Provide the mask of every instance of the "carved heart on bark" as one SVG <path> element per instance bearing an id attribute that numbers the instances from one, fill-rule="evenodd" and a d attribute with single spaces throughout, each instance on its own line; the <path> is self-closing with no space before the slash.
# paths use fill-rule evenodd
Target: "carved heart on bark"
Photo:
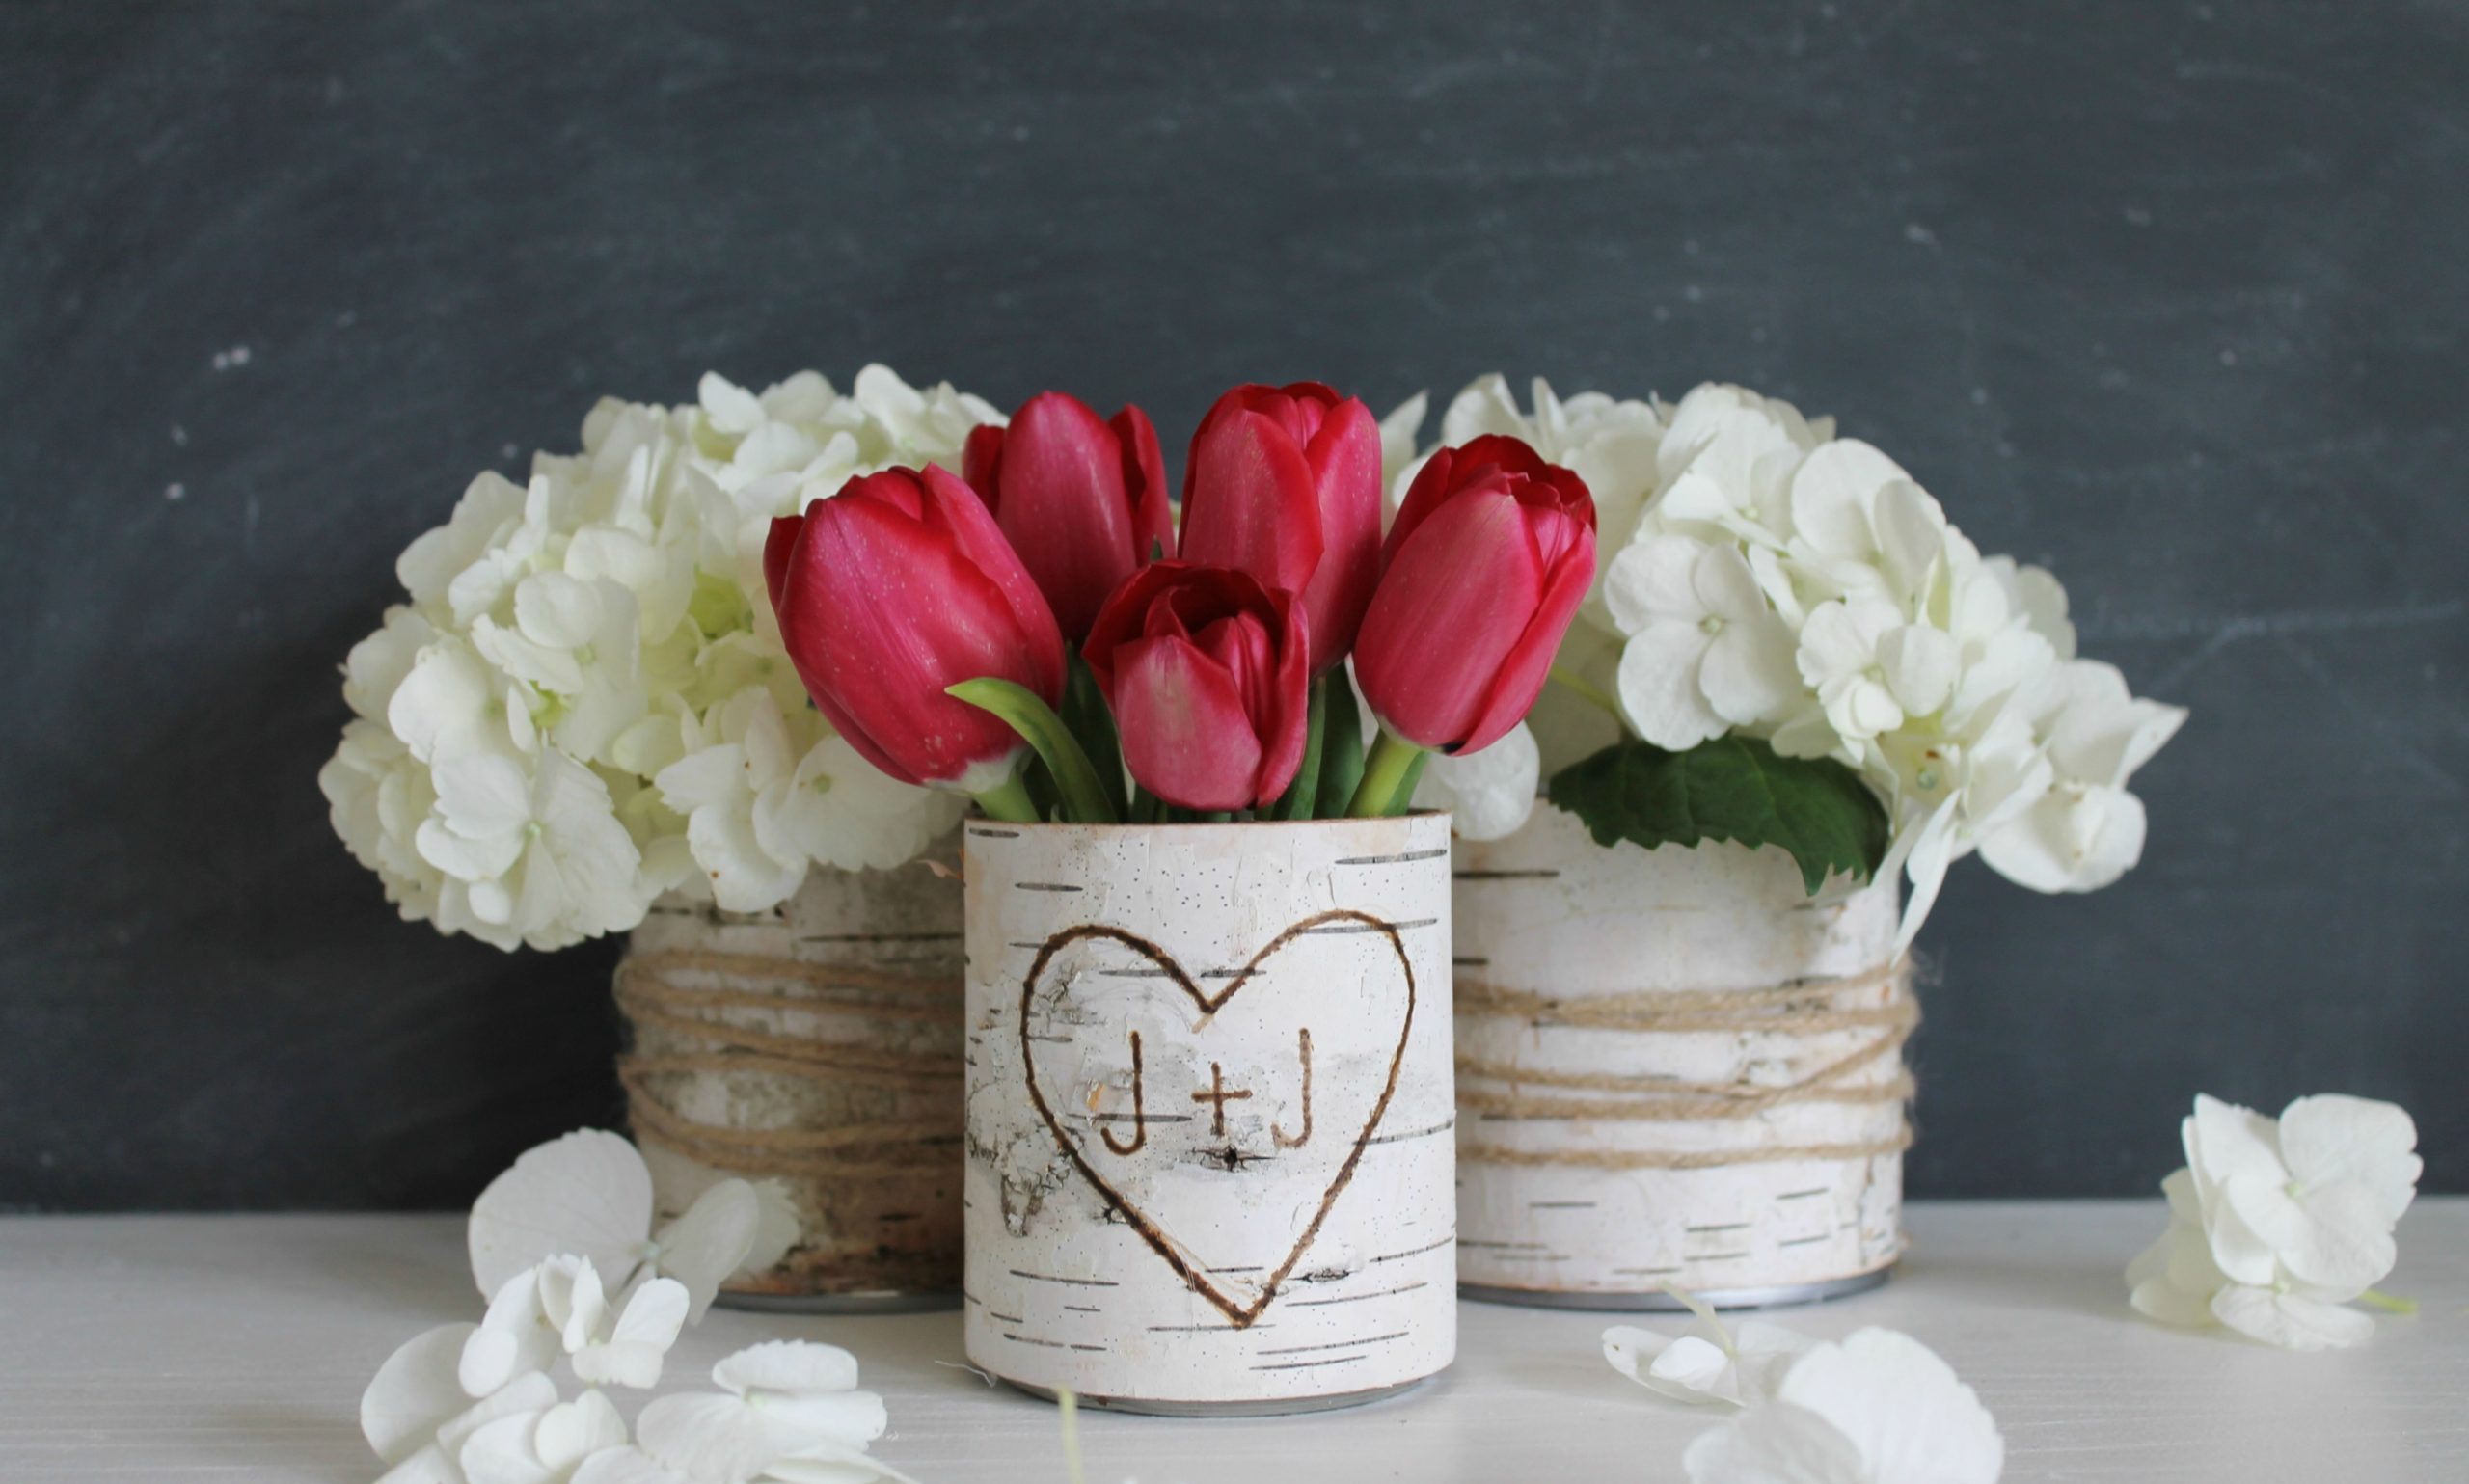
<path id="1" fill-rule="evenodd" d="M 1209 992 L 1167 951 L 1127 931 L 1097 924 L 1070 928 L 1045 940 L 1021 985 L 1020 1034 L 1029 1097 L 1073 1166 L 1168 1265 L 1239 1330 L 1266 1310 L 1345 1189 L 1397 1088 L 1417 1001 L 1412 967 L 1395 926 L 1363 912 L 1334 908 L 1291 925 L 1238 968 L 1204 974 L 1223 984 Z M 1361 993 L 1394 999 L 1397 1010 L 1395 1042 L 1381 1042 L 1377 1089 L 1367 1075 L 1312 1078 L 1312 1021 L 1369 1012 L 1338 1002 L 1350 979 Z M 1209 1207 L 1239 1201 L 1246 1174 L 1300 1192 L 1211 1224 Z M 1271 961 L 1304 952 L 1300 944 L 1319 950 L 1309 974 L 1269 974 Z M 1226 1016 L 1280 1015 L 1268 1035 L 1251 1019 L 1245 1035 L 1212 1033 Z M 1295 993 L 1258 988 L 1237 1002 L 1247 985 L 1292 983 Z M 1273 1073 L 1263 1048 L 1279 1047 Z M 1367 1070 L 1358 1052 L 1347 1070 Z"/>

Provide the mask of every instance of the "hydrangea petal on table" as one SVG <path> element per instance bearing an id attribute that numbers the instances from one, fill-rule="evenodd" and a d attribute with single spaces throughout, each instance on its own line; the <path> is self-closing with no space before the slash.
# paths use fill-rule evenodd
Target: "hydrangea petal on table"
<path id="1" fill-rule="evenodd" d="M 2200 1094 L 2181 1132 L 2188 1163 L 2163 1180 L 2171 1220 L 2162 1236 L 2130 1264 L 2126 1275 L 2134 1308 L 2158 1322 L 2188 1327 L 2221 1326 L 2263 1343 L 2302 1350 L 2346 1348 L 2363 1342 L 2374 1331 L 2372 1316 L 2346 1306 L 2368 1295 L 2398 1260 L 2393 1230 L 2410 1203 L 2422 1170 L 2413 1120 L 2396 1104 L 2326 1093 L 2295 1100 L 2277 1120 Z"/>
<path id="2" fill-rule="evenodd" d="M 1665 1399 L 1689 1406 L 1731 1408 L 1735 1419 L 1696 1438 L 1684 1453 L 1684 1470 L 1695 1484 L 1994 1484 L 2004 1470 L 2004 1441 L 1980 1399 L 1935 1352 L 1907 1334 L 1879 1328 L 1862 1328 L 1840 1342 L 1821 1342 L 1761 1319 L 1745 1321 L 1735 1335 L 1708 1306 L 1674 1290 L 1697 1317 L 1691 1333 L 1677 1337 L 1623 1325 L 1603 1333 L 1604 1356 L 1613 1366 Z"/>
<path id="3" fill-rule="evenodd" d="M 399 1346 L 380 1366 L 361 1400 L 362 1432 L 388 1471 L 381 1484 L 831 1484 L 908 1483 L 905 1475 L 866 1454 L 887 1422 L 880 1396 L 856 1390 L 856 1360 L 837 1347 L 794 1340 L 760 1343 L 720 1360 L 712 1375 L 723 1391 L 675 1393 L 645 1404 L 635 1439 L 602 1385 L 642 1390 L 655 1387 L 683 1326 L 699 1320 L 719 1281 L 742 1266 L 769 1266 L 793 1239 L 755 1187 L 735 1178 L 713 1182 L 683 1216 L 653 1234 L 650 1182 L 638 1150 L 617 1135 L 585 1129 L 528 1151 L 475 1202 L 468 1234 L 475 1282 L 489 1301 L 480 1322 L 438 1325 Z M 567 1401 L 552 1370 L 561 1359 L 583 1390 Z"/>
<path id="4" fill-rule="evenodd" d="M 413 541 L 396 565 L 407 597 L 345 661 L 343 694 L 354 715 L 319 779 L 336 831 L 406 917 L 504 947 L 555 948 L 634 927 L 660 894 L 675 889 L 739 912 L 765 909 L 793 895 L 811 867 L 883 868 L 909 860 L 957 821 L 964 801 L 885 778 L 812 709 L 788 661 L 763 582 L 763 546 L 772 523 L 857 476 L 900 466 L 960 470 L 970 430 L 1003 420 L 990 405 L 944 386 L 916 390 L 882 366 L 867 366 L 846 394 L 811 371 L 755 392 L 707 374 L 694 403 L 674 408 L 603 400 L 585 419 L 580 452 L 537 456 L 526 484 L 484 473 L 468 488 L 447 523 Z"/>
<path id="5" fill-rule="evenodd" d="M 1444 445 L 1488 434 L 1517 437 L 1585 478 L 1598 510 L 1599 576 L 1559 654 L 1558 669 L 1610 709 L 1591 708 L 1569 692 L 1547 696 L 1531 720 L 1553 798 L 1584 816 L 1599 840 L 1656 844 L 1711 838 L 1784 846 L 1813 884 L 1900 871 L 1910 882 L 1898 946 L 1910 945 L 1954 862 L 1975 851 L 2009 880 L 2047 893 L 2107 886 L 2140 859 L 2147 822 L 2129 781 L 2185 719 L 2183 710 L 2133 696 L 2116 668 L 2077 657 L 2063 588 L 2048 572 L 1979 552 L 1913 475 L 1872 444 L 1838 436 L 1832 420 L 1733 385 L 1702 384 L 1673 403 L 1587 392 L 1563 398 L 1538 378 L 1524 409 L 1500 376 L 1484 376 L 1456 395 L 1441 418 Z M 1420 472 L 1411 451 L 1424 408 L 1418 397 L 1381 423 L 1385 471 L 1393 499 Z M 1817 806 L 1873 842 L 1850 860 L 1790 828 Z M 1714 817 L 1684 804 L 1788 794 L 1796 804 L 1766 816 Z M 1623 801 L 1678 800 L 1669 819 Z"/>

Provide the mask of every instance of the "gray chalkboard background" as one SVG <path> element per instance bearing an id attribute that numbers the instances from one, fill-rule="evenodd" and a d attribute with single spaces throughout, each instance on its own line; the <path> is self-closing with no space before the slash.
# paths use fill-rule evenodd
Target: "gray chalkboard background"
<path id="1" fill-rule="evenodd" d="M 810 364 L 843 379 L 868 359 L 1012 403 L 1047 385 L 1148 404 L 1174 442 L 1225 384 L 1319 376 L 1386 405 L 1490 369 L 1634 393 L 1736 378 L 1833 413 L 1911 466 L 1982 546 L 2051 564 L 2072 588 L 2085 644 L 2194 720 L 2141 779 L 2153 831 L 2142 868 L 2106 894 L 2049 900 L 1963 868 L 1924 940 L 1944 981 L 1930 999 L 1913 1186 L 1929 1195 L 2142 1193 L 2175 1161 L 2175 1121 L 2198 1089 L 2265 1106 L 2330 1089 L 2401 1099 L 2419 1117 L 2434 1189 L 2469 1185 L 2468 499 L 2461 422 L 2469 386 L 2469 11 L 2409 3 L 1501 5 L 1072 4 L 127 4 L 67 0 L 0 11 L 0 1203 L 24 1208 L 451 1205 L 528 1143 L 615 1113 L 610 944 L 516 957 L 399 923 L 331 834 L 313 779 L 344 717 L 335 666 L 393 595 L 392 561 L 480 469 L 568 446 L 597 394 L 685 401 L 706 366 L 756 385 Z"/>

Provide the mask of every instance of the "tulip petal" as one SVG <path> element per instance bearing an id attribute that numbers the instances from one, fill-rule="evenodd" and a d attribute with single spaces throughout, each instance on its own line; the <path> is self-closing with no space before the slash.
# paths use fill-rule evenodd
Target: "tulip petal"
<path id="1" fill-rule="evenodd" d="M 1122 454 L 1124 483 L 1130 499 L 1133 530 L 1136 542 L 1135 564 L 1176 556 L 1178 549 L 1170 493 L 1166 481 L 1159 440 L 1148 415 L 1136 405 L 1126 405 L 1109 421 Z"/>
<path id="2" fill-rule="evenodd" d="M 1339 661 L 1352 643 L 1379 575 L 1381 547 L 1380 432 L 1367 405 L 1350 398 L 1331 408 L 1306 451 L 1317 493 L 1323 553 L 1302 593 L 1315 645 L 1312 667 L 1316 674 Z"/>
<path id="3" fill-rule="evenodd" d="M 1495 675 L 1486 703 L 1458 748 L 1475 751 L 1486 747 L 1525 717 L 1542 689 L 1558 648 L 1591 585 L 1594 572 L 1594 531 L 1559 511 L 1524 511 L 1532 530 L 1539 522 L 1547 538 L 1538 543 L 1545 554 L 1544 592 Z M 1558 545 L 1558 559 L 1550 556 Z"/>
<path id="4" fill-rule="evenodd" d="M 783 580 L 791 565 L 793 550 L 805 526 L 804 516 L 776 517 L 771 524 L 767 532 L 763 560 L 768 599 L 775 608 L 781 600 Z"/>
<path id="5" fill-rule="evenodd" d="M 896 502 L 858 498 L 851 491 L 817 505 L 796 549 L 778 612 L 786 648 L 807 688 L 834 727 L 871 765 L 905 783 L 954 782 L 987 761 L 1016 758 L 1022 749 L 1017 737 L 1000 719 L 943 693 L 948 685 L 985 676 L 1012 679 L 1048 695 L 1060 692 L 1061 642 L 1049 612 L 1006 547 L 1001 555 L 1041 623 L 1024 634 L 1015 597 L 974 562 L 949 533 L 903 513 Z M 974 544 L 1001 548 L 1002 538 L 974 496 L 954 481 L 961 498 L 975 513 Z"/>
<path id="6" fill-rule="evenodd" d="M 1358 680 L 1373 711 L 1392 730 L 1424 747 L 1455 751 L 1469 742 L 1485 709 L 1496 674 L 1521 639 L 1543 595 L 1543 578 L 1515 496 L 1505 486 L 1460 492 L 1431 511 L 1391 556 L 1358 636 Z"/>
<path id="7" fill-rule="evenodd" d="M 980 671 L 1019 680 L 1052 705 L 1060 705 L 1065 669 L 1062 640 L 1052 610 L 989 510 L 965 484 L 938 467 L 929 466 L 918 474 L 926 524 L 948 537 L 963 559 L 998 591 L 1012 611 L 1017 634 L 1010 647 L 1028 663 L 1028 676 L 1012 675 L 1007 671 Z"/>
<path id="8" fill-rule="evenodd" d="M 1115 711 L 1121 724 L 1126 764 L 1147 789 L 1176 805 L 1201 810 L 1230 810 L 1251 806 L 1263 754 L 1234 678 L 1188 640 L 1168 637 L 1136 639 L 1118 647 L 1115 656 Z"/>
<path id="9" fill-rule="evenodd" d="M 1317 498 L 1310 464 L 1284 428 L 1260 414 L 1238 407 L 1221 409 L 1195 436 L 1182 522 L 1180 553 L 1185 560 L 1248 572 L 1265 587 L 1301 591 L 1321 560 L 1325 545 Z"/>
<path id="10" fill-rule="evenodd" d="M 1141 560 L 1125 478 L 1123 450 L 1113 430 L 1085 404 L 1063 392 L 1040 393 L 1020 408 L 1005 434 L 997 480 L 1001 498 L 991 502 L 1000 528 L 1048 604 L 1063 634 L 1073 638 L 1085 634 L 1107 598 Z"/>

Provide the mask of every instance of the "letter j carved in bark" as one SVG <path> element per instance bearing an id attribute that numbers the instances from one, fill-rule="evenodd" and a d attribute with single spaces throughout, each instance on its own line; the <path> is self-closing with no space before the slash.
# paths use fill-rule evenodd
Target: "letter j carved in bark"
<path id="1" fill-rule="evenodd" d="M 1297 1148 L 1307 1144 L 1312 1135 L 1312 1082 L 1311 1035 L 1307 1026 L 1298 1031 L 1298 1045 L 1301 1073 L 1302 1126 L 1299 1134 L 1289 1136 L 1281 1125 L 1272 1122 L 1271 1131 L 1277 1147 Z"/>
<path id="2" fill-rule="evenodd" d="M 1128 1034 L 1132 1075 L 1132 1092 L 1134 1135 L 1128 1143 L 1119 1143 L 1112 1128 L 1101 1123 L 1099 1133 L 1106 1147 L 1119 1156 L 1128 1156 L 1142 1148 L 1146 1141 L 1146 1125 L 1143 1088 L 1143 1067 L 1140 1033 L 1134 1031 Z"/>

